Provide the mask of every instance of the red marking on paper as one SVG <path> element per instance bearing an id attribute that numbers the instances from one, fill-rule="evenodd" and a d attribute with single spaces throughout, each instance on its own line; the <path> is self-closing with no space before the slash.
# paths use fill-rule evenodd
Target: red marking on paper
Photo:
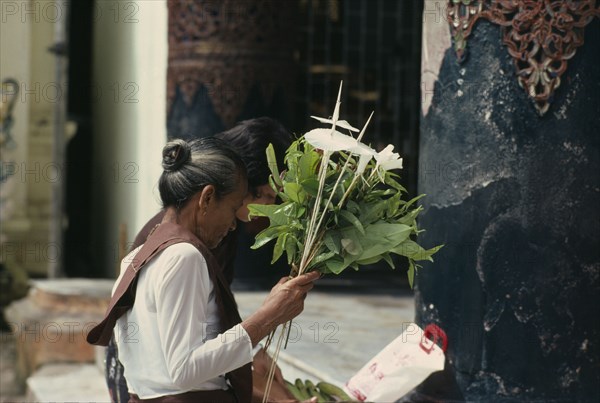
<path id="1" fill-rule="evenodd" d="M 442 343 L 442 351 L 445 352 L 446 351 L 448 342 L 446 332 L 438 326 L 434 324 L 429 324 L 424 330 L 423 336 L 419 345 L 423 351 L 424 351 L 429 355 L 433 349 L 435 344 L 437 344 L 439 338 Z M 431 345 L 426 345 L 427 341 L 431 341 Z M 429 339 L 432 335 L 433 339 Z"/>
<path id="2" fill-rule="evenodd" d="M 361 401 L 361 402 L 366 400 L 366 396 L 365 395 L 361 393 L 361 391 L 357 389 L 350 386 L 349 383 L 346 383 L 346 386 L 348 390 L 357 400 Z"/>

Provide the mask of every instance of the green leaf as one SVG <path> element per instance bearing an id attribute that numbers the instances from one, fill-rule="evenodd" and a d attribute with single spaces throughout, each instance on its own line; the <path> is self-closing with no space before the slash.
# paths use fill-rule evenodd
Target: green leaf
<path id="1" fill-rule="evenodd" d="M 358 218 L 348 210 L 341 210 L 340 209 L 339 214 L 351 224 L 355 226 L 359 232 L 363 235 L 365 235 L 365 229 L 364 229 L 362 224 Z"/>
<path id="2" fill-rule="evenodd" d="M 412 290 L 414 288 L 414 284 L 415 268 L 412 259 L 409 259 L 409 266 L 407 274 L 408 278 L 409 284 Z"/>
<path id="3" fill-rule="evenodd" d="M 284 246 L 285 245 L 288 234 L 289 233 L 283 233 L 278 237 L 274 247 L 273 253 L 273 257 L 271 261 L 271 264 L 275 263 L 281 256 L 283 254 Z"/>
<path id="4" fill-rule="evenodd" d="M 402 207 L 402 211 L 403 213 L 407 211 L 408 211 L 409 208 L 420 199 L 424 197 L 425 195 L 426 194 L 422 194 L 420 195 L 415 197 L 407 202 L 404 203 Z"/>
<path id="5" fill-rule="evenodd" d="M 352 200 L 348 200 L 346 203 L 347 209 L 352 213 L 356 215 L 356 214 L 360 214 L 360 207 L 356 202 Z"/>
<path id="6" fill-rule="evenodd" d="M 325 234 L 324 239 L 324 243 L 327 248 L 331 251 L 337 253 L 335 254 L 339 254 L 341 249 L 341 236 L 339 232 L 335 231 L 331 230 L 333 231 L 327 231 Z"/>
<path id="7" fill-rule="evenodd" d="M 272 174 L 274 182 L 279 186 L 283 185 L 280 178 L 280 175 L 273 145 L 270 143 L 266 150 L 266 154 L 268 166 Z"/>
<path id="8" fill-rule="evenodd" d="M 302 181 L 306 179 L 312 178 L 316 176 L 316 167 L 320 159 L 320 154 L 313 150 L 309 151 L 305 151 L 299 159 L 298 162 L 298 175 L 297 180 Z"/>
<path id="9" fill-rule="evenodd" d="M 249 204 L 248 207 L 250 214 L 251 217 L 268 217 L 274 213 L 274 211 L 279 207 L 275 205 L 253 204 Z"/>
<path id="10" fill-rule="evenodd" d="M 288 235 L 286 239 L 285 245 L 285 249 L 287 256 L 288 264 L 291 265 L 295 258 L 296 254 L 298 250 L 298 242 L 296 238 L 292 235 Z"/>
<path id="11" fill-rule="evenodd" d="M 338 257 L 334 257 L 325 261 L 325 265 L 330 272 L 336 274 L 338 274 L 342 272 L 348 266 L 342 259 Z"/>
<path id="12" fill-rule="evenodd" d="M 269 183 L 269 184 L 274 191 L 275 191 L 277 196 L 284 202 L 288 200 L 288 197 L 283 193 L 279 191 L 279 187 L 276 185 L 272 175 L 270 175 L 268 179 Z"/>
<path id="13" fill-rule="evenodd" d="M 257 234 L 255 242 L 251 247 L 251 249 L 257 249 L 261 247 L 281 234 L 289 231 L 289 226 L 285 225 L 280 225 L 278 226 L 273 226 L 269 227 Z"/>
<path id="14" fill-rule="evenodd" d="M 382 255 L 379 255 L 365 259 L 357 260 L 356 263 L 360 265 L 369 265 L 374 264 L 378 262 L 382 259 Z"/>
<path id="15" fill-rule="evenodd" d="M 333 252 L 326 252 L 318 255 L 312 260 L 309 267 L 313 267 L 318 265 L 322 263 L 335 256 L 337 255 Z"/>
<path id="16" fill-rule="evenodd" d="M 395 269 L 395 265 L 389 253 L 385 253 L 387 254 L 382 255 L 382 257 L 388 264 L 392 269 Z"/>
<path id="17" fill-rule="evenodd" d="M 388 199 L 387 200 L 387 207 L 386 216 L 389 217 L 394 217 L 398 212 L 401 202 L 400 198 L 401 194 L 398 192 Z"/>
<path id="18" fill-rule="evenodd" d="M 379 256 L 387 252 L 394 247 L 394 243 L 388 240 L 384 239 L 375 239 L 367 242 L 363 245 L 363 253 L 355 260 L 365 260 L 370 259 L 374 257 Z"/>
<path id="19" fill-rule="evenodd" d="M 349 254 L 355 256 L 359 256 L 363 253 L 363 249 L 361 245 L 358 241 L 358 240 L 350 238 L 342 238 L 341 241 L 341 245 L 344 251 L 345 251 Z"/>
<path id="20" fill-rule="evenodd" d="M 433 261 L 431 256 L 443 247 L 443 245 L 436 246 L 436 247 L 426 250 L 415 242 L 412 240 L 408 239 L 403 242 L 397 246 L 392 249 L 391 252 L 404 256 L 416 261 L 426 260 Z"/>
<path id="21" fill-rule="evenodd" d="M 393 178 L 396 177 L 400 177 L 392 172 L 386 171 L 385 176 L 384 182 L 385 184 L 390 186 L 398 191 L 402 193 L 406 193 L 407 192 L 405 188 L 398 182 Z"/>
<path id="22" fill-rule="evenodd" d="M 284 184 L 284 191 L 287 196 L 293 201 L 300 204 L 304 202 L 306 195 L 301 185 L 297 183 L 293 182 L 288 182 Z"/>
<path id="23" fill-rule="evenodd" d="M 402 224 L 382 222 L 381 221 L 370 225 L 365 228 L 365 235 L 367 239 L 376 240 L 384 238 L 393 241 L 397 245 L 404 241 L 410 234 L 412 230 L 412 227 Z"/>
<path id="24" fill-rule="evenodd" d="M 302 187 L 307 194 L 313 197 L 317 197 L 318 194 L 319 182 L 316 178 L 310 178 L 303 180 L 301 183 Z"/>
<path id="25" fill-rule="evenodd" d="M 407 225 L 379 222 L 365 227 L 365 236 L 361 236 L 353 227 L 342 229 L 343 238 L 351 238 L 357 240 L 361 245 L 363 249 L 362 253 L 356 257 L 355 261 L 367 260 L 387 253 L 407 239 L 413 229 Z"/>
<path id="26" fill-rule="evenodd" d="M 420 205 L 419 207 L 410 211 L 400 218 L 397 219 L 396 222 L 399 223 L 411 226 L 415 226 L 416 218 L 418 215 L 423 209 Z"/>
<path id="27" fill-rule="evenodd" d="M 286 216 L 283 212 L 284 207 L 291 203 L 285 203 L 280 205 L 249 204 L 248 207 L 251 217 L 268 217 L 270 221 L 271 225 L 282 225 L 287 224 L 288 220 Z"/>
<path id="28" fill-rule="evenodd" d="M 296 209 L 295 207 L 294 215 L 293 217 L 298 219 L 302 217 L 306 211 L 306 208 L 303 206 L 299 205 L 295 205 Z"/>
<path id="29" fill-rule="evenodd" d="M 286 153 L 284 160 L 288 168 L 288 172 L 287 174 L 295 176 L 297 172 L 298 160 L 302 155 L 302 151 L 298 151 L 298 146 L 300 142 L 299 139 L 291 144 Z M 288 175 L 285 176 L 288 177 Z"/>
<path id="30" fill-rule="evenodd" d="M 361 212 L 360 219 L 364 227 L 366 224 L 370 224 L 380 219 L 387 207 L 387 204 L 385 200 L 380 200 L 380 201 L 368 203 L 361 206 Z"/>

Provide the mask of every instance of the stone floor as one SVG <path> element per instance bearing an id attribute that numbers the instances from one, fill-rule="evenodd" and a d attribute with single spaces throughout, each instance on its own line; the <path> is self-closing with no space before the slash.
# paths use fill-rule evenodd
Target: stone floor
<path id="1" fill-rule="evenodd" d="M 413 321 L 414 315 L 414 300 L 411 295 L 400 296 L 382 295 L 364 295 L 352 293 L 337 293 L 315 290 L 309 294 L 305 302 L 305 310 L 293 323 L 287 348 L 282 351 L 280 359 L 284 377 L 293 381 L 296 376 L 285 372 L 288 366 L 300 368 L 317 378 L 340 384 L 344 383 L 375 355 L 402 332 L 404 326 Z M 242 316 L 247 316 L 260 306 L 267 294 L 266 292 L 237 292 L 236 297 Z"/>

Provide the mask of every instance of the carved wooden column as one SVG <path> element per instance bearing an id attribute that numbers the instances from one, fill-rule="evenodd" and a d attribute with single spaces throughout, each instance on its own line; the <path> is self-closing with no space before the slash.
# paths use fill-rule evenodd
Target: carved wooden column
<path id="1" fill-rule="evenodd" d="M 600 323 L 597 318 L 600 301 L 600 228 L 598 221 L 600 198 L 600 79 L 600 9 L 597 1 L 509 0 L 425 1 L 423 40 L 423 116 L 421 121 L 419 193 L 427 193 L 421 225 L 428 230 L 421 235 L 426 245 L 445 244 L 432 266 L 421 269 L 416 282 L 417 321 L 424 326 L 432 321 L 446 330 L 448 341 L 446 372 L 433 376 L 414 393 L 412 401 L 548 402 L 571 401 L 584 402 L 600 400 Z"/>
<path id="2" fill-rule="evenodd" d="M 168 114 L 168 137 L 203 137 L 231 127 L 239 120 L 266 115 L 279 119 L 285 123 L 288 119 L 294 95 L 294 72 L 293 56 L 295 33 L 295 24 L 294 20 L 296 1 L 235 0 L 207 1 L 173 0 L 168 2 L 169 14 Z"/>

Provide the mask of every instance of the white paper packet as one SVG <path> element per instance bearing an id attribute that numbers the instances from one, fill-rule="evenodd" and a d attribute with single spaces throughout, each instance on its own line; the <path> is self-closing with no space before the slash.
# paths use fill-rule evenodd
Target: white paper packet
<path id="1" fill-rule="evenodd" d="M 445 360 L 444 352 L 446 348 L 447 340 L 444 331 L 435 325 L 427 325 L 425 332 L 416 324 L 412 323 L 405 325 L 402 333 L 382 350 L 345 384 L 345 390 L 349 395 L 360 401 L 385 402 L 392 402 L 399 399 L 423 381 L 432 373 L 443 369 Z M 443 344 L 442 349 L 436 343 L 439 339 Z M 433 336 L 433 341 L 428 338 Z"/>

